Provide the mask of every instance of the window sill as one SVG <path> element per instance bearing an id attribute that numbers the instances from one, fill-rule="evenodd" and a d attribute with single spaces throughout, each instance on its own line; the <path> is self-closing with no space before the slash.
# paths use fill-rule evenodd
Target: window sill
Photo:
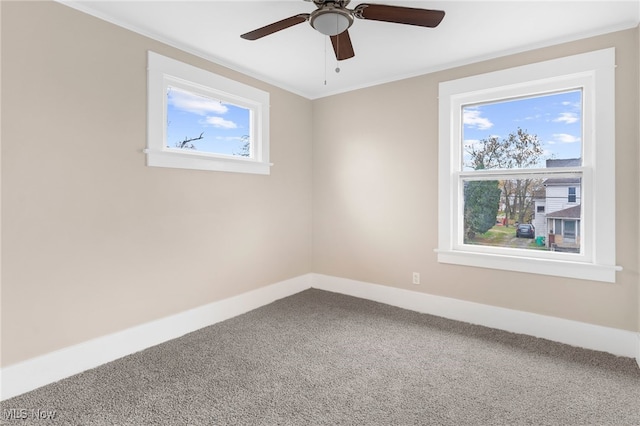
<path id="1" fill-rule="evenodd" d="M 523 257 L 519 256 L 510 256 L 453 250 L 442 250 L 436 249 L 438 262 L 452 264 L 529 273 L 597 281 L 615 283 L 615 273 L 622 270 L 622 267 L 613 265 L 603 265 L 592 263 Z"/>
<path id="2" fill-rule="evenodd" d="M 147 156 L 147 166 L 213 171 L 231 172 L 248 173 L 266 175 L 270 174 L 271 163 L 261 162 L 245 158 L 221 157 L 206 154 L 171 152 L 146 149 L 144 151 Z"/>

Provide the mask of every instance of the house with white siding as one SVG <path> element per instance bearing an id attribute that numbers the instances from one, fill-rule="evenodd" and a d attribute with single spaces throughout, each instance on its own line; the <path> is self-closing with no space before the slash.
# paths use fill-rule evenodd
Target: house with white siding
<path id="1" fill-rule="evenodd" d="M 534 200 L 534 217 L 533 221 L 536 231 L 536 237 L 545 236 L 546 246 L 553 250 L 564 251 L 579 251 L 580 245 L 581 197 L 581 179 L 577 177 L 569 178 L 549 178 L 544 181 L 544 193 Z M 550 159 L 546 161 L 546 168 L 565 167 L 575 167 L 581 165 L 581 158 L 576 159 Z"/>

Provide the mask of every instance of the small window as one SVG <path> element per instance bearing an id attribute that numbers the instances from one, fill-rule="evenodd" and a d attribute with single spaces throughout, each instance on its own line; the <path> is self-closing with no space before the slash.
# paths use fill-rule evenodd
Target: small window
<path id="1" fill-rule="evenodd" d="M 147 164 L 151 166 L 263 174 L 270 174 L 269 154 L 269 93 L 149 51 L 148 62 L 148 121 Z"/>
<path id="2" fill-rule="evenodd" d="M 224 156 L 233 156 L 252 157 L 253 151 L 251 133 L 251 109 L 213 98 L 178 87 L 168 86 L 167 91 L 167 120 L 166 125 L 167 149 L 189 150 L 193 152 L 213 154 Z"/>
<path id="3" fill-rule="evenodd" d="M 441 83 L 439 97 L 440 110 L 439 213 L 439 237 L 438 262 L 614 282 L 615 275 L 615 232 L 610 221 L 615 203 L 614 130 L 614 48 Z"/>
<path id="4" fill-rule="evenodd" d="M 575 242 L 577 233 L 576 221 L 572 220 L 567 220 L 565 221 L 564 222 L 564 230 L 563 235 L 565 240 L 570 240 L 567 242 Z"/>
<path id="5" fill-rule="evenodd" d="M 555 219 L 553 220 L 554 224 L 553 229 L 551 233 L 555 235 L 561 235 L 562 233 L 562 220 L 560 219 Z"/>

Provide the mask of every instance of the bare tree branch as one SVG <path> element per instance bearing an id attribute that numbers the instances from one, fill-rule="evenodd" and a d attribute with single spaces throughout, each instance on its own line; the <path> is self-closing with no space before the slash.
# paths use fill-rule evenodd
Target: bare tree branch
<path id="1" fill-rule="evenodd" d="M 191 149 L 195 149 L 195 146 L 192 144 L 188 145 L 189 143 L 194 141 L 203 139 L 203 136 L 204 132 L 203 132 L 197 137 L 193 138 L 189 138 L 185 137 L 184 141 L 178 142 L 176 143 L 176 147 L 181 148 Z"/>

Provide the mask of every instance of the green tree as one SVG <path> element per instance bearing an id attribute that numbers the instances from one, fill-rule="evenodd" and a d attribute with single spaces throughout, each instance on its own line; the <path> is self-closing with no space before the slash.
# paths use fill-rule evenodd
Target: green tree
<path id="1" fill-rule="evenodd" d="M 501 192 L 498 181 L 466 181 L 464 189 L 464 223 L 466 240 L 474 239 L 475 235 L 485 233 L 495 225 L 500 202 Z"/>
<path id="2" fill-rule="evenodd" d="M 542 158 L 544 151 L 536 134 L 530 134 L 525 130 L 518 127 L 516 132 L 509 134 L 507 138 L 500 139 L 496 136 L 492 136 L 466 148 L 470 160 L 466 165 L 475 169 L 524 169 L 537 166 Z M 507 219 L 515 219 L 520 222 L 524 222 L 526 218 L 531 216 L 532 196 L 540 187 L 542 183 L 540 179 L 512 179 L 499 182 L 502 193 L 502 202 L 505 208 L 505 215 Z"/>

